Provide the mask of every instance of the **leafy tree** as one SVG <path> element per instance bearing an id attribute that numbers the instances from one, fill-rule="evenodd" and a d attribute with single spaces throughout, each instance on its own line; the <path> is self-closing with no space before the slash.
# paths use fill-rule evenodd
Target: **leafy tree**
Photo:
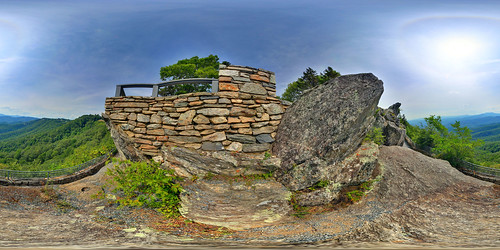
<path id="1" fill-rule="evenodd" d="M 437 157 L 449 161 L 453 166 L 457 166 L 464 160 L 472 160 L 474 156 L 474 148 L 479 146 L 483 141 L 472 140 L 471 130 L 466 127 L 461 127 L 460 122 L 456 121 L 452 126 L 452 130 L 450 131 L 443 125 L 440 116 L 431 115 L 431 116 L 425 119 L 426 123 L 425 127 L 413 126 L 407 124 L 407 130 L 411 132 L 408 134 L 417 145 L 421 149 L 432 152 Z"/>
<path id="2" fill-rule="evenodd" d="M 329 80 L 339 76 L 341 74 L 329 67 L 322 72 L 319 76 L 316 71 L 309 67 L 303 72 L 303 76 L 299 78 L 295 81 L 289 84 L 288 84 L 287 88 L 281 97 L 281 99 L 291 101 L 291 102 L 295 101 L 303 94 L 305 90 L 309 89 L 324 83 Z"/>
<path id="3" fill-rule="evenodd" d="M 160 72 L 160 76 L 163 81 L 192 78 L 218 78 L 219 59 L 217 55 L 210 55 L 201 59 L 197 56 L 187 59 L 180 60 L 176 63 L 168 66 L 161 67 Z M 195 92 L 204 92 L 210 89 L 210 84 L 200 84 L 196 85 L 192 84 L 185 84 L 181 85 L 177 85 L 167 86 L 159 90 L 159 93 L 164 96 Z M 230 63 L 224 60 L 223 64 L 230 65 Z"/>

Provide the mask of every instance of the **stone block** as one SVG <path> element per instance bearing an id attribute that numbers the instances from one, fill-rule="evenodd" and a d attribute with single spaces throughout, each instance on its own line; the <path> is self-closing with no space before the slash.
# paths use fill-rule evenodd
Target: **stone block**
<path id="1" fill-rule="evenodd" d="M 219 91 L 221 92 L 217 92 L 217 94 L 218 96 L 232 99 L 234 98 L 238 98 L 239 94 L 239 92 L 227 91 Z"/>
<path id="2" fill-rule="evenodd" d="M 149 115 L 139 114 L 137 116 L 137 120 L 138 122 L 149 123 L 150 119 L 150 116 Z"/>
<path id="3" fill-rule="evenodd" d="M 177 126 L 176 125 L 175 130 L 190 130 L 194 129 L 194 126 L 192 125 L 187 125 L 183 126 Z"/>
<path id="4" fill-rule="evenodd" d="M 239 134 L 251 135 L 253 134 L 253 130 L 250 128 L 239 128 L 238 131 Z"/>
<path id="5" fill-rule="evenodd" d="M 221 142 L 212 142 L 206 141 L 201 144 L 201 148 L 202 150 L 211 151 L 217 151 L 224 150 L 224 148 Z"/>
<path id="6" fill-rule="evenodd" d="M 140 102 L 116 102 L 114 106 L 118 108 L 145 108 L 149 107 L 149 105 L 148 103 Z"/>
<path id="7" fill-rule="evenodd" d="M 231 124 L 231 128 L 235 129 L 242 128 L 250 128 L 250 123 L 237 123 L 235 124 Z"/>
<path id="8" fill-rule="evenodd" d="M 269 121 L 270 119 L 270 118 L 269 114 L 265 113 L 264 112 L 261 116 L 261 117 L 256 116 L 258 117 L 254 120 L 257 122 Z"/>
<path id="9" fill-rule="evenodd" d="M 201 99 L 199 97 L 195 96 L 191 97 L 188 97 L 187 100 L 189 102 L 199 101 Z"/>
<path id="10" fill-rule="evenodd" d="M 271 143 L 275 141 L 271 136 L 270 134 L 260 134 L 255 137 L 258 142 L 261 143 Z"/>
<path id="11" fill-rule="evenodd" d="M 152 116 L 151 114 L 150 123 L 162 124 L 160 123 L 162 123 L 162 119 L 159 115 L 155 114 L 153 114 Z"/>
<path id="12" fill-rule="evenodd" d="M 201 143 L 187 143 L 189 144 L 184 144 L 183 147 L 195 149 L 200 149 L 202 145 Z"/>
<path id="13" fill-rule="evenodd" d="M 194 102 L 189 102 L 188 105 L 191 106 L 198 106 L 203 104 L 205 102 L 201 101 L 192 101 Z"/>
<path id="14" fill-rule="evenodd" d="M 222 141 L 226 140 L 226 136 L 225 132 L 221 131 L 222 132 L 215 132 L 215 133 L 204 136 L 203 136 L 202 140 L 205 141 L 211 141 L 213 142 L 218 141 Z"/>
<path id="15" fill-rule="evenodd" d="M 266 144 L 243 144 L 242 147 L 242 151 L 246 153 L 262 152 L 266 151 L 270 149 L 270 144 L 264 143 Z"/>
<path id="16" fill-rule="evenodd" d="M 239 118 L 235 117 L 228 117 L 227 122 L 228 123 L 230 124 L 235 123 L 240 123 L 241 121 Z"/>
<path id="17" fill-rule="evenodd" d="M 237 84 L 228 83 L 224 82 L 220 82 L 219 85 L 219 90 L 222 91 L 239 91 L 239 88 Z"/>
<path id="18" fill-rule="evenodd" d="M 150 130 L 158 129 L 162 128 L 162 125 L 160 124 L 149 124 L 145 127 L 149 130 L 152 129 Z"/>
<path id="19" fill-rule="evenodd" d="M 234 77 L 232 78 L 234 81 L 245 82 L 250 82 L 250 81 L 249 77 Z"/>
<path id="20" fill-rule="evenodd" d="M 188 102 L 176 102 L 175 104 L 174 102 L 174 107 L 177 108 L 187 107 L 188 106 Z"/>
<path id="21" fill-rule="evenodd" d="M 230 82 L 232 81 L 232 77 L 228 76 L 220 76 L 219 79 L 219 83 L 226 82 Z"/>
<path id="22" fill-rule="evenodd" d="M 262 85 L 254 83 L 245 83 L 240 89 L 241 92 L 246 93 L 260 95 L 267 95 L 267 91 Z"/>
<path id="23" fill-rule="evenodd" d="M 252 126 L 254 128 L 258 128 L 263 127 L 268 125 L 270 123 L 267 121 L 262 121 L 264 122 L 260 122 L 252 123 L 251 127 Z"/>
<path id="24" fill-rule="evenodd" d="M 219 79 L 222 76 L 226 76 L 235 77 L 239 76 L 239 72 L 240 71 L 236 70 L 220 69 L 219 72 Z"/>
<path id="25" fill-rule="evenodd" d="M 110 119 L 115 120 L 125 120 L 127 119 L 127 115 L 126 115 L 122 113 L 114 113 L 110 115 L 109 114 Z"/>
<path id="26" fill-rule="evenodd" d="M 220 98 L 218 101 L 219 104 L 231 104 L 231 100 L 230 100 L 227 98 Z"/>
<path id="27" fill-rule="evenodd" d="M 168 141 L 168 138 L 170 137 L 166 136 L 158 136 L 156 139 L 157 141 L 164 142 Z"/>
<path id="28" fill-rule="evenodd" d="M 201 143 L 201 137 L 189 136 L 170 136 L 169 138 L 169 142 L 180 143 L 178 144 L 195 143 Z"/>
<path id="29" fill-rule="evenodd" d="M 276 126 L 266 126 L 264 127 L 258 128 L 254 128 L 253 131 L 253 135 L 268 134 L 275 132 L 277 128 Z"/>
<path id="30" fill-rule="evenodd" d="M 133 113 L 132 113 L 128 115 L 127 119 L 130 121 L 135 121 L 137 118 L 137 114 Z"/>
<path id="31" fill-rule="evenodd" d="M 165 134 L 163 129 L 155 129 L 151 130 L 147 130 L 146 133 L 149 135 L 158 135 L 160 136 Z"/>
<path id="32" fill-rule="evenodd" d="M 228 124 L 220 124 L 216 125 L 213 125 L 212 128 L 216 130 L 226 130 L 230 128 L 230 125 Z"/>
<path id="33" fill-rule="evenodd" d="M 229 114 L 229 110 L 225 108 L 203 108 L 203 109 L 196 110 L 198 114 L 202 114 L 206 116 L 228 116 Z"/>
<path id="34" fill-rule="evenodd" d="M 238 142 L 233 142 L 228 146 L 225 148 L 229 151 L 239 152 L 242 151 L 242 146 L 244 145 Z"/>
<path id="35" fill-rule="evenodd" d="M 178 120 L 170 117 L 168 116 L 164 116 L 162 120 L 163 120 L 163 124 L 175 126 L 178 124 Z"/>
<path id="36" fill-rule="evenodd" d="M 198 114 L 198 115 L 194 117 L 193 121 L 197 124 L 209 124 L 210 122 L 210 120 L 205 116 L 201 114 Z"/>
<path id="37" fill-rule="evenodd" d="M 282 115 L 273 115 L 275 116 L 270 116 L 270 119 L 273 120 L 281 120 L 282 119 Z"/>
<path id="38" fill-rule="evenodd" d="M 206 135 L 211 134 L 216 132 L 216 130 L 210 129 L 206 129 L 208 130 L 203 130 L 199 133 L 202 135 Z"/>
<path id="39" fill-rule="evenodd" d="M 185 131 L 181 131 L 179 134 L 179 135 L 188 136 L 200 136 L 200 132 L 196 130 L 183 130 Z"/>
<path id="40" fill-rule="evenodd" d="M 230 113 L 229 111 L 229 115 L 234 116 L 255 116 L 257 112 L 253 109 L 244 108 L 240 107 L 232 107 Z"/>
<path id="41" fill-rule="evenodd" d="M 152 141 L 144 139 L 138 138 L 134 138 L 134 143 L 141 144 L 143 144 L 152 145 Z"/>
<path id="42" fill-rule="evenodd" d="M 255 118 L 253 117 L 249 117 L 241 116 L 239 117 L 242 123 L 248 123 L 255 122 Z"/>
<path id="43" fill-rule="evenodd" d="M 192 124 L 194 118 L 196 114 L 196 111 L 194 110 L 190 110 L 181 114 L 179 118 L 178 119 L 178 125 L 183 126 Z"/>
<path id="44" fill-rule="evenodd" d="M 214 124 L 218 124 L 227 123 L 228 121 L 226 117 L 216 116 L 218 117 L 214 117 L 210 118 L 210 121 Z"/>
<path id="45" fill-rule="evenodd" d="M 179 134 L 179 132 L 175 131 L 173 127 L 172 129 L 164 129 L 165 136 L 166 135 L 174 135 L 174 136 Z"/>
<path id="46" fill-rule="evenodd" d="M 231 103 L 235 103 L 239 104 L 243 103 L 243 100 L 241 99 L 231 99 Z"/>
<path id="47" fill-rule="evenodd" d="M 250 79 L 252 80 L 264 82 L 270 82 L 270 79 L 268 77 L 259 75 L 257 74 L 252 74 L 254 75 L 250 75 Z"/>
<path id="48" fill-rule="evenodd" d="M 216 99 L 209 99 L 207 100 L 203 100 L 204 103 L 209 104 L 215 104 L 219 101 Z"/>
<path id="49" fill-rule="evenodd" d="M 284 113 L 284 110 L 282 106 L 276 103 L 271 103 L 269 104 L 262 104 L 262 106 L 269 115 L 278 115 Z"/>
<path id="50" fill-rule="evenodd" d="M 193 127 L 197 130 L 201 130 L 212 129 L 212 125 L 204 124 L 199 124 L 201 125 L 196 125 Z"/>
<path id="51" fill-rule="evenodd" d="M 255 137 L 250 135 L 234 134 L 227 134 L 227 139 L 231 140 L 232 141 L 238 142 L 246 144 L 251 144 L 256 143 L 256 139 Z"/>
<path id="52" fill-rule="evenodd" d="M 137 128 L 137 127 L 133 129 L 133 132 L 136 133 L 140 134 L 144 134 L 146 133 L 146 129 L 145 127 L 143 128 Z"/>

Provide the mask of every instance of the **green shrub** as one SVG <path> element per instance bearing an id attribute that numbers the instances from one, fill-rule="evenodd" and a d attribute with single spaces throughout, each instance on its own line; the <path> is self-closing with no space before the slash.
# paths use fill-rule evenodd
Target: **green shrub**
<path id="1" fill-rule="evenodd" d="M 385 136 L 384 136 L 381 128 L 373 127 L 367 134 L 365 138 L 365 141 L 371 141 L 379 145 L 381 145 L 385 143 Z"/>
<path id="2" fill-rule="evenodd" d="M 358 202 L 365 194 L 366 193 L 360 190 L 354 190 L 346 193 L 348 198 L 353 202 Z"/>
<path id="3" fill-rule="evenodd" d="M 116 187 L 114 191 L 124 195 L 116 201 L 123 206 L 142 206 L 156 209 L 168 217 L 180 215 L 178 210 L 180 201 L 179 195 L 182 189 L 179 183 L 182 179 L 174 174 L 174 170 L 166 170 L 159 167 L 159 163 L 153 162 L 141 162 L 121 161 L 116 165 L 114 169 L 109 168 L 107 174 L 113 177 L 113 180 Z"/>

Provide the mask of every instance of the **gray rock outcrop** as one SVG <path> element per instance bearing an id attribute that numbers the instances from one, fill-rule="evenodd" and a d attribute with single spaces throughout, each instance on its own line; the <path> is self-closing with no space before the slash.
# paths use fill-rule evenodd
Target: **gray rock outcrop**
<path id="1" fill-rule="evenodd" d="M 385 139 L 384 145 L 389 146 L 403 146 L 415 149 L 415 145 L 409 137 L 407 136 L 405 126 L 401 123 L 399 118 L 400 110 L 401 103 L 397 102 L 386 109 L 379 108 L 376 113 L 376 118 L 375 127 L 381 128 Z"/>
<path id="2" fill-rule="evenodd" d="M 369 177 L 374 168 L 370 167 L 366 170 L 360 171 L 369 165 L 375 166 L 376 162 L 369 163 L 357 160 L 357 164 L 346 164 L 341 162 L 347 158 L 360 156 L 353 153 L 358 149 L 369 130 L 375 121 L 375 114 L 378 102 L 383 92 L 383 82 L 371 73 L 341 76 L 315 88 L 307 92 L 287 110 L 278 129 L 275 142 L 273 146 L 273 151 L 281 160 L 280 168 L 277 172 L 278 180 L 293 191 L 303 190 L 321 181 L 331 183 L 325 190 L 337 190 L 326 197 L 334 198 L 338 189 L 345 185 L 349 185 L 355 182 L 366 181 L 366 178 L 356 178 L 357 173 Z M 341 178 L 341 172 L 348 172 L 352 175 L 345 175 Z"/>

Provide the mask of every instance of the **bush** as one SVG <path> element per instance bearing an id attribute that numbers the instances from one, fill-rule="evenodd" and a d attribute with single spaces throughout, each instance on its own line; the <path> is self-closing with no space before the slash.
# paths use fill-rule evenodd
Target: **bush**
<path id="1" fill-rule="evenodd" d="M 174 170 L 167 170 L 160 168 L 158 163 L 152 162 L 142 162 L 121 161 L 112 169 L 108 169 L 107 174 L 113 177 L 114 184 L 116 185 L 115 191 L 122 195 L 117 201 L 121 206 L 142 206 L 156 209 L 168 217 L 176 216 L 180 215 L 178 210 L 180 201 L 179 195 L 182 189 L 179 183 L 182 179 L 174 174 Z M 112 160 L 116 163 L 116 159 Z"/>
<path id="2" fill-rule="evenodd" d="M 366 141 L 371 141 L 379 145 L 381 145 L 385 143 L 385 136 L 384 136 L 381 128 L 373 127 L 367 134 L 365 138 Z"/>

